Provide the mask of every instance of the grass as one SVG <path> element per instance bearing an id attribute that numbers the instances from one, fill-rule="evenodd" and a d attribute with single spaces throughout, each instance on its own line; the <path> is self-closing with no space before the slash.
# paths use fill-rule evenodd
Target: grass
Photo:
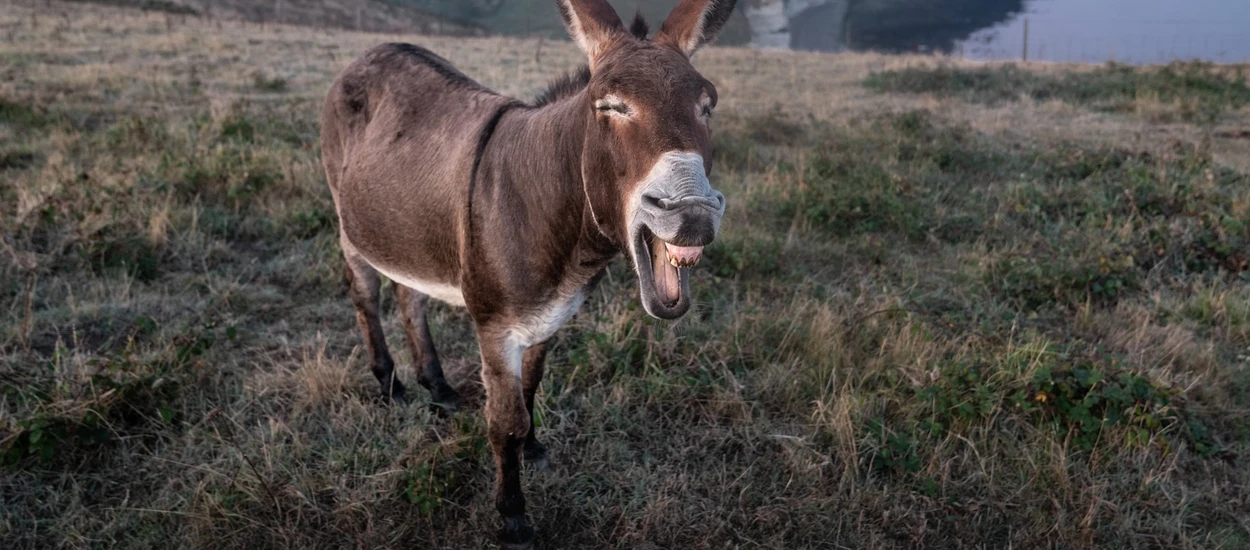
<path id="1" fill-rule="evenodd" d="M 925 93 L 956 97 L 979 103 L 995 103 L 1015 100 L 1023 96 L 1039 101 L 1057 100 L 1113 112 L 1134 112 L 1141 101 L 1178 105 L 1177 112 L 1183 120 L 1214 123 L 1225 110 L 1240 108 L 1250 103 L 1250 92 L 1242 69 L 1231 71 L 1206 62 L 1173 62 L 1163 67 L 1145 69 L 1112 63 L 1092 70 L 1055 75 L 1038 73 L 1011 64 L 976 68 L 942 66 L 934 68 L 916 67 L 878 72 L 869 76 L 864 85 L 875 91 L 897 93 Z"/>
<path id="2" fill-rule="evenodd" d="M 719 89 L 714 180 L 730 201 L 721 234 L 694 275 L 697 308 L 677 324 L 654 321 L 639 308 L 634 275 L 622 259 L 556 342 L 537 404 L 538 432 L 552 452 L 553 471 L 523 474 L 532 515 L 548 548 L 1053 548 L 1241 548 L 1250 543 L 1246 456 L 1250 448 L 1250 180 L 1234 162 L 1240 141 L 1209 136 L 1203 121 L 1103 109 L 1100 98 L 994 106 L 974 100 L 864 91 L 869 75 L 932 64 L 927 58 L 777 54 L 710 48 L 696 62 Z M 572 45 L 517 40 L 402 37 L 197 22 L 171 28 L 166 18 L 94 6 L 53 25 L 16 28 L 14 42 L 0 43 L 0 107 L 0 536 L 6 548 L 89 547 L 337 548 L 350 545 L 476 548 L 490 545 L 497 525 L 475 342 L 464 311 L 436 305 L 431 323 L 449 378 L 465 395 L 467 410 L 446 421 L 432 417 L 421 402 L 394 408 L 379 404 L 341 277 L 335 218 L 317 152 L 318 101 L 337 70 L 370 44 L 397 38 L 422 41 L 492 87 L 527 96 L 579 59 Z M 1089 68 L 1016 67 L 1041 79 L 1061 79 Z M 392 311 L 384 322 L 399 363 L 408 363 Z M 1246 109 L 1227 104 L 1217 125 L 1244 126 Z M 41 4 L 0 15 L 0 22 L 28 21 Z M 1180 92 L 1164 111 L 1179 113 L 1188 96 Z"/>
<path id="3" fill-rule="evenodd" d="M 68 0 L 66 1 L 83 3 L 88 2 L 128 7 L 136 7 L 141 10 L 159 12 L 178 15 L 200 15 L 200 12 L 193 7 L 167 0 L 142 0 L 135 2 L 120 0 Z"/>

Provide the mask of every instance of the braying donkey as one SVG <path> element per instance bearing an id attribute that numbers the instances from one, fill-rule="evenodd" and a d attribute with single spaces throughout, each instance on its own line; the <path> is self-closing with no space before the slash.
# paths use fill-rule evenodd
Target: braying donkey
<path id="1" fill-rule="evenodd" d="M 526 104 L 488 90 L 433 53 L 411 44 L 387 44 L 371 49 L 342 72 L 325 99 L 321 133 L 323 164 L 336 206 L 350 292 L 383 394 L 401 402 L 407 391 L 395 375 L 378 314 L 380 273 L 393 281 L 404 327 L 420 381 L 440 408 L 455 411 L 460 397 L 445 379 L 426 322 L 429 296 L 468 309 L 480 344 L 488 435 L 497 464 L 495 504 L 504 521 L 499 537 L 506 547 L 530 548 L 535 533 L 526 521 L 520 479 L 520 463 L 545 461 L 546 450 L 531 430 L 533 396 L 541 380 L 548 339 L 576 312 L 614 255 L 626 250 L 637 272 L 642 305 L 655 318 L 676 319 L 690 308 L 690 269 L 716 234 L 726 204 L 723 195 L 709 187 L 710 116 L 718 98 L 714 86 L 693 68 L 688 57 L 717 34 L 732 13 L 735 0 L 681 0 L 652 39 L 640 16 L 628 32 L 607 0 L 556 0 L 567 30 L 588 57 L 588 67 L 556 84 L 534 104 Z"/>

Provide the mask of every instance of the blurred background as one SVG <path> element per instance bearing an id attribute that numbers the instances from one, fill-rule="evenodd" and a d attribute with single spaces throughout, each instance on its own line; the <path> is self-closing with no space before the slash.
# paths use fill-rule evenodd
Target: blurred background
<path id="1" fill-rule="evenodd" d="M 998 60 L 1027 59 L 1061 62 L 1100 62 L 1157 63 L 1197 59 L 1219 62 L 1236 62 L 1250 59 L 1250 40 L 1245 40 L 1245 29 L 1250 28 L 1250 2 L 1237 0 L 929 0 L 744 0 L 719 42 L 723 45 L 749 45 L 756 48 L 822 51 L 937 52 L 973 59 Z M 554 2 L 543 0 L 101 0 L 106 3 L 135 4 L 165 11 L 175 10 L 299 24 L 317 24 L 350 29 L 395 32 L 419 31 L 429 33 L 563 37 Z M 658 24 L 671 3 L 664 0 L 611 0 L 621 14 L 638 10 Z"/>

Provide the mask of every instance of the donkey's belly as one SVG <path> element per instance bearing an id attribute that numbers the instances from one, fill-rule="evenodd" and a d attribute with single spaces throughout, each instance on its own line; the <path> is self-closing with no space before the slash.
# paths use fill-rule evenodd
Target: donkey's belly
<path id="1" fill-rule="evenodd" d="M 396 271 L 389 270 L 382 266 L 374 265 L 374 268 L 391 280 L 426 295 L 454 306 L 466 306 L 460 287 L 442 282 L 422 280 Z"/>

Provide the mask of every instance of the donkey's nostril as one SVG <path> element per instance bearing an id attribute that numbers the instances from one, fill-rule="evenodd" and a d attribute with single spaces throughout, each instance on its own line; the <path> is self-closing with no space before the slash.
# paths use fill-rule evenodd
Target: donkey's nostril
<path id="1" fill-rule="evenodd" d="M 709 208 L 717 210 L 721 209 L 724 204 L 724 197 L 720 193 L 716 193 L 705 197 L 699 196 L 688 196 L 680 198 L 664 198 L 647 195 L 643 195 L 642 200 L 645 206 L 651 209 L 667 211 L 673 211 L 692 208 Z"/>
<path id="2" fill-rule="evenodd" d="M 642 200 L 645 206 L 653 210 L 672 211 L 682 208 L 687 205 L 688 199 L 676 199 L 651 195 L 643 195 Z"/>

